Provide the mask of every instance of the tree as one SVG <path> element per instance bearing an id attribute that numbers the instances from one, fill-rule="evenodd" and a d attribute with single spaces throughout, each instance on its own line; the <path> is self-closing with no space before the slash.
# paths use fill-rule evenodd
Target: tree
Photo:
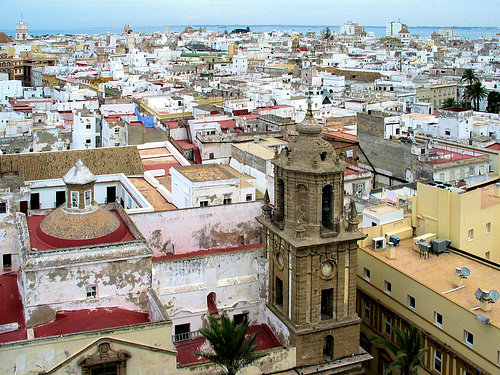
<path id="1" fill-rule="evenodd" d="M 462 108 L 468 109 L 472 109 L 472 107 L 470 101 L 468 101 L 464 99 L 463 99 L 459 102 L 459 106 Z"/>
<path id="2" fill-rule="evenodd" d="M 411 324 L 409 329 L 404 331 L 398 327 L 392 326 L 391 328 L 395 335 L 396 339 L 396 343 L 381 337 L 374 337 L 373 341 L 383 345 L 393 353 L 396 358 L 388 367 L 385 371 L 384 375 L 388 374 L 394 370 L 400 370 L 401 375 L 417 375 L 419 367 L 423 367 L 422 359 L 428 349 L 422 348 L 422 340 L 421 333 Z"/>
<path id="3" fill-rule="evenodd" d="M 464 99 L 465 99 L 474 103 L 474 110 L 479 112 L 480 101 L 488 96 L 488 91 L 482 83 L 481 81 L 476 81 L 466 87 L 464 94 Z"/>
<path id="4" fill-rule="evenodd" d="M 488 100 L 488 104 L 486 110 L 487 112 L 492 113 L 499 113 L 500 101 L 500 93 L 495 91 L 490 91 L 492 92 L 489 92 L 487 100 Z"/>
<path id="5" fill-rule="evenodd" d="M 479 80 L 476 74 L 473 69 L 465 69 L 462 75 L 460 82 L 469 85 L 473 84 L 475 82 L 479 81 Z"/>
<path id="6" fill-rule="evenodd" d="M 459 103 L 453 98 L 448 98 L 444 100 L 442 105 L 441 108 L 448 108 L 452 107 L 459 106 Z"/>
<path id="7" fill-rule="evenodd" d="M 261 344 L 255 344 L 257 332 L 245 339 L 246 332 L 249 324 L 247 320 L 235 325 L 233 320 L 232 320 L 224 314 L 220 316 L 220 320 L 211 313 L 208 317 L 208 324 L 204 328 L 200 329 L 200 333 L 206 338 L 214 352 L 195 352 L 194 354 L 204 358 L 221 367 L 225 370 L 224 374 L 231 375 L 235 375 L 240 369 L 249 365 L 265 355 L 255 352 Z"/>

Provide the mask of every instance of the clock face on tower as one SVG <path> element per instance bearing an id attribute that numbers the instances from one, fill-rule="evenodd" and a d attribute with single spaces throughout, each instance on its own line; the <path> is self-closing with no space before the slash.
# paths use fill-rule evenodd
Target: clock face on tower
<path id="1" fill-rule="evenodd" d="M 335 269 L 335 264 L 333 261 L 329 260 L 328 260 L 324 262 L 323 262 L 320 269 L 320 276 L 326 279 L 329 279 L 333 277 Z"/>

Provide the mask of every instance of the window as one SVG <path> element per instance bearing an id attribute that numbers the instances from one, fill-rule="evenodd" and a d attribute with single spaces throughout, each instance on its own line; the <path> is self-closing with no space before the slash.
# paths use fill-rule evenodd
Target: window
<path id="1" fill-rule="evenodd" d="M 7 206 L 5 202 L 0 202 L 0 213 L 6 213 L 7 211 Z"/>
<path id="2" fill-rule="evenodd" d="M 385 332 L 387 335 L 391 335 L 392 320 L 389 316 L 385 315 Z"/>
<path id="3" fill-rule="evenodd" d="M 489 223 L 486 223 L 486 234 L 490 234 L 491 232 L 491 222 L 487 222 Z"/>
<path id="4" fill-rule="evenodd" d="M 3 254 L 2 256 L 3 266 L 3 270 L 6 271 L 10 271 L 12 266 L 12 255 L 10 254 Z"/>
<path id="5" fill-rule="evenodd" d="M 442 353 L 435 349 L 434 350 L 434 370 L 439 373 L 441 373 L 442 369 Z"/>
<path id="6" fill-rule="evenodd" d="M 471 229 L 469 230 L 468 231 L 468 241 L 472 241 L 474 238 L 474 231 L 475 230 Z"/>
<path id="7" fill-rule="evenodd" d="M 434 321 L 435 325 L 441 328 L 442 328 L 443 321 L 443 317 L 440 313 L 436 312 L 434 312 Z"/>
<path id="8" fill-rule="evenodd" d="M 323 358 L 326 360 L 332 360 L 334 357 L 334 338 L 332 335 L 328 335 L 324 338 L 323 343 Z"/>
<path id="9" fill-rule="evenodd" d="M 114 144 L 115 147 L 119 147 L 120 145 L 120 143 L 118 142 Z"/>
<path id="10" fill-rule="evenodd" d="M 490 258 L 490 251 L 486 251 L 488 252 L 485 252 L 485 259 L 489 260 Z"/>
<path id="11" fill-rule="evenodd" d="M 84 192 L 85 202 L 85 207 L 87 207 L 91 205 L 91 190 L 87 190 Z"/>
<path id="12" fill-rule="evenodd" d="M 232 199 L 230 198 L 224 198 L 223 203 L 225 205 L 230 204 L 232 203 Z"/>
<path id="13" fill-rule="evenodd" d="M 242 313 L 240 314 L 235 314 L 233 317 L 234 325 L 237 325 L 243 322 L 247 322 L 248 320 L 248 313 Z"/>
<path id="14" fill-rule="evenodd" d="M 275 280 L 275 305 L 281 309 L 283 308 L 283 282 L 280 278 L 276 277 Z"/>
<path id="15" fill-rule="evenodd" d="M 253 194 L 248 194 L 247 193 L 246 198 L 247 203 L 248 201 L 252 201 L 253 196 L 251 195 Z"/>
<path id="16" fill-rule="evenodd" d="M 364 318 L 368 320 L 370 319 L 370 304 L 366 301 L 364 301 Z"/>
<path id="17" fill-rule="evenodd" d="M 321 291 L 321 320 L 325 320 L 332 319 L 334 314 L 334 292 L 333 288 L 329 288 L 331 289 L 325 289 Z"/>
<path id="18" fill-rule="evenodd" d="M 86 124 L 86 129 L 91 129 L 91 124 L 86 123 L 88 124 Z"/>
<path id="19" fill-rule="evenodd" d="M 368 281 L 370 281 L 371 273 L 369 269 L 365 268 L 364 269 L 364 279 Z"/>
<path id="20" fill-rule="evenodd" d="M 88 285 L 86 288 L 86 294 L 87 298 L 95 298 L 97 295 L 97 286 L 95 285 Z"/>
<path id="21" fill-rule="evenodd" d="M 472 348 L 473 346 L 473 334 L 465 330 L 464 331 L 464 340 L 465 344 Z"/>
<path id="22" fill-rule="evenodd" d="M 76 208 L 80 207 L 79 206 L 79 192 L 75 191 L 72 191 L 71 194 L 71 207 Z"/>
<path id="23" fill-rule="evenodd" d="M 353 191 L 354 195 L 359 196 L 363 193 L 364 193 L 365 189 L 365 183 L 361 183 L 359 184 L 353 184 Z"/>
<path id="24" fill-rule="evenodd" d="M 450 130 L 445 130 L 445 135 L 450 136 L 451 134 Z"/>
<path id="25" fill-rule="evenodd" d="M 499 365 L 500 367 L 500 351 L 497 351 L 497 365 Z"/>
<path id="26" fill-rule="evenodd" d="M 204 207 L 208 206 L 208 201 L 200 201 L 200 207 Z"/>
<path id="27" fill-rule="evenodd" d="M 411 309 L 415 309 L 416 305 L 416 301 L 414 297 L 409 295 L 408 296 L 408 305 Z"/>
<path id="28" fill-rule="evenodd" d="M 187 323 L 183 324 L 175 325 L 174 330 L 175 334 L 174 335 L 174 342 L 176 342 L 185 341 L 190 339 L 190 323 Z"/>
<path id="29" fill-rule="evenodd" d="M 85 143 L 86 141 L 86 144 L 91 144 L 91 139 L 86 139 Z"/>
<path id="30" fill-rule="evenodd" d="M 120 132 L 120 128 L 119 127 L 115 127 L 114 130 L 114 132 L 115 134 Z"/>
<path id="31" fill-rule="evenodd" d="M 390 282 L 386 281 L 385 282 L 385 292 L 390 295 L 391 295 L 392 291 L 392 284 Z"/>

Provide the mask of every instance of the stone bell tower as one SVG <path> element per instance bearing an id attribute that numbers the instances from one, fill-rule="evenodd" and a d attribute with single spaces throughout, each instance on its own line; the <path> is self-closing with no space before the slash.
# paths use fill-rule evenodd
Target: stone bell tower
<path id="1" fill-rule="evenodd" d="M 275 179 L 275 206 L 271 207 L 266 193 L 262 216 L 256 219 L 262 224 L 262 240 L 265 253 L 269 261 L 269 293 L 267 306 L 289 328 L 291 344 L 297 349 L 297 366 L 331 363 L 341 358 L 352 358 L 349 366 L 334 373 L 352 374 L 359 373 L 362 360 L 359 345 L 360 321 L 355 310 L 356 288 L 357 241 L 365 237 L 358 230 L 356 207 L 352 204 L 348 216 L 344 211 L 344 171 L 346 166 L 333 149 L 320 135 L 322 128 L 315 120 L 309 105 L 306 117 L 296 128 L 298 136 L 273 159 Z"/>

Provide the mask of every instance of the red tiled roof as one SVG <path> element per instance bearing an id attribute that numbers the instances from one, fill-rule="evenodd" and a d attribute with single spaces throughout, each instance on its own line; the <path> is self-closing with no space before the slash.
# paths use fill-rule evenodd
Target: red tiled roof
<path id="1" fill-rule="evenodd" d="M 258 248 L 262 246 L 261 244 L 251 244 L 249 245 L 245 245 L 237 247 L 224 248 L 202 249 L 194 251 L 183 253 L 178 253 L 160 254 L 162 255 L 157 254 L 153 256 L 152 261 L 162 261 L 166 260 L 186 258 L 188 257 L 203 256 L 211 254 L 223 253 L 242 250 L 253 249 Z"/>
<path id="2" fill-rule="evenodd" d="M 269 106 L 255 109 L 258 111 L 263 111 L 276 109 L 287 108 L 293 107 L 290 105 L 276 105 L 272 106 Z"/>
<path id="3" fill-rule="evenodd" d="M 487 149 L 494 150 L 500 150 L 500 143 L 495 143 L 493 144 L 492 144 L 486 147 Z"/>
<path id="4" fill-rule="evenodd" d="M 3 333 L 0 334 L 0 343 L 14 341 L 22 340 L 27 338 L 24 320 L 24 311 L 22 299 L 19 290 L 17 282 L 17 275 L 14 273 L 8 273 L 6 274 L 0 275 L 0 297 L 3 301 L 0 305 L 0 324 L 17 323 L 19 324 L 19 329 L 15 331 Z"/>
<path id="5" fill-rule="evenodd" d="M 178 352 L 177 359 L 177 364 L 182 366 L 183 365 L 206 361 L 205 359 L 198 357 L 193 354 L 194 351 L 205 351 L 206 340 L 203 336 L 189 341 L 184 341 L 176 343 L 175 346 Z M 247 330 L 247 337 L 257 332 L 256 344 L 260 344 L 258 351 L 269 349 L 282 346 L 281 344 L 266 324 L 249 326 Z"/>
<path id="6" fill-rule="evenodd" d="M 140 312 L 114 307 L 110 308 L 102 308 L 71 311 L 60 311 L 56 313 L 55 320 L 51 322 L 34 327 L 35 337 L 45 337 L 103 329 L 137 324 L 149 322 L 148 313 Z"/>

